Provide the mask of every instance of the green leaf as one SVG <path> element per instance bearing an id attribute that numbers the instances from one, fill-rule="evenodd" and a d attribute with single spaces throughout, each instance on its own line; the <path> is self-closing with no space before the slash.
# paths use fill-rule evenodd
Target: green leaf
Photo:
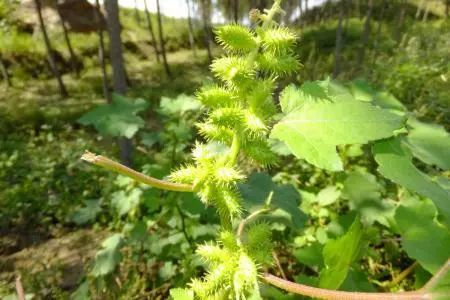
<path id="1" fill-rule="evenodd" d="M 298 107 L 302 105 L 304 98 L 297 88 L 294 84 L 290 84 L 283 90 L 280 96 L 280 103 L 282 111 L 286 114 L 291 112 L 298 108 Z"/>
<path id="2" fill-rule="evenodd" d="M 157 132 L 144 132 L 140 135 L 141 137 L 141 143 L 146 146 L 149 147 L 151 147 L 157 143 L 161 141 L 161 135 Z"/>
<path id="3" fill-rule="evenodd" d="M 114 270 L 121 261 L 122 257 L 120 250 L 122 243 L 122 234 L 114 234 L 103 241 L 101 250 L 97 252 L 95 257 L 93 269 L 91 271 L 91 276 L 98 277 L 106 275 L 114 271 Z"/>
<path id="4" fill-rule="evenodd" d="M 83 281 L 79 286 L 70 296 L 70 300 L 86 300 L 90 299 L 89 292 L 89 284 L 87 281 Z"/>
<path id="5" fill-rule="evenodd" d="M 324 246 L 323 253 L 325 268 L 320 272 L 319 285 L 321 288 L 332 289 L 338 289 L 346 278 L 352 264 L 358 256 L 362 247 L 363 232 L 361 223 L 357 217 L 349 230 L 345 235 L 335 240 L 331 240 Z"/>
<path id="6" fill-rule="evenodd" d="M 395 203 L 391 200 L 386 200 L 381 198 L 381 193 L 383 190 L 382 186 L 376 181 L 376 177 L 371 174 L 370 174 L 357 171 L 350 173 L 344 182 L 343 197 L 349 200 L 350 209 L 355 210 L 360 214 L 363 221 L 366 225 L 371 225 L 376 221 L 388 227 L 389 227 L 389 221 L 393 216 L 395 207 Z"/>
<path id="7" fill-rule="evenodd" d="M 139 205 L 142 194 L 142 190 L 138 188 L 135 188 L 130 191 L 126 192 L 124 191 L 120 191 L 116 192 L 113 194 L 111 203 L 116 209 L 120 217 L 121 216 L 122 216 L 129 213 L 135 209 Z"/>
<path id="8" fill-rule="evenodd" d="M 355 79 L 357 80 L 353 80 L 350 84 L 350 88 L 351 92 L 355 98 L 356 99 L 362 101 L 371 102 L 373 99 L 376 92 L 365 80 L 361 79 Z"/>
<path id="9" fill-rule="evenodd" d="M 441 224 L 436 221 L 436 209 L 432 202 L 428 200 L 422 201 L 418 199 L 414 201 L 409 201 L 407 205 L 403 204 L 396 209 L 395 215 L 395 219 L 402 238 L 402 246 L 411 258 L 415 259 L 428 271 L 434 274 L 446 262 L 449 257 L 450 252 L 450 231 Z"/>
<path id="10" fill-rule="evenodd" d="M 175 288 L 170 290 L 170 296 L 171 296 L 173 300 L 194 300 L 194 294 L 192 290 L 190 290 L 179 288 Z"/>
<path id="11" fill-rule="evenodd" d="M 295 250 L 293 254 L 299 262 L 308 266 L 312 268 L 322 268 L 324 264 L 322 255 L 323 247 L 320 243 L 316 242 L 308 246 L 301 248 Z"/>
<path id="12" fill-rule="evenodd" d="M 78 225 L 82 225 L 95 221 L 95 220 L 97 216 L 101 211 L 101 209 L 100 200 L 85 200 L 84 202 L 85 206 L 77 209 L 72 216 L 72 221 L 76 223 Z"/>
<path id="13" fill-rule="evenodd" d="M 393 95 L 388 92 L 384 91 L 383 91 L 376 93 L 375 97 L 373 101 L 374 104 L 382 108 L 403 113 L 407 110 L 405 106 Z"/>
<path id="14" fill-rule="evenodd" d="M 160 103 L 158 110 L 158 112 L 164 115 L 169 117 L 176 118 L 181 116 L 191 111 L 196 111 L 200 110 L 202 106 L 201 102 L 196 99 L 196 98 L 192 96 L 188 96 L 184 94 L 180 94 L 175 98 L 162 97 Z"/>
<path id="15" fill-rule="evenodd" d="M 376 292 L 376 291 L 375 287 L 371 284 L 368 278 L 368 274 L 360 270 L 353 270 L 353 269 L 349 271 L 349 272 L 346 279 L 345 280 L 342 284 L 341 289 L 345 291 L 364 292 Z"/>
<path id="16" fill-rule="evenodd" d="M 87 113 L 78 119 L 78 122 L 84 125 L 93 125 L 100 134 L 115 137 L 124 137 L 131 138 L 138 130 L 144 126 L 144 120 L 136 114 L 144 110 L 148 107 L 148 103 L 142 99 L 138 99 L 134 101 L 117 94 L 113 94 L 112 100 L 112 104 L 105 104 L 101 105 Z"/>
<path id="17" fill-rule="evenodd" d="M 450 223 L 450 192 L 446 190 L 440 185 L 435 182 L 427 175 L 423 173 L 414 166 L 411 160 L 412 156 L 410 151 L 402 146 L 399 138 L 394 138 L 379 142 L 374 145 L 372 150 L 376 161 L 379 165 L 378 170 L 382 175 L 400 185 L 423 196 L 431 199 L 444 217 Z"/>
<path id="18" fill-rule="evenodd" d="M 160 277 L 164 280 L 167 280 L 174 277 L 176 275 L 176 271 L 177 267 L 170 261 L 165 261 L 162 267 L 160 267 L 158 272 Z"/>
<path id="19" fill-rule="evenodd" d="M 443 127 L 432 124 L 426 124 L 410 118 L 407 123 L 412 127 L 406 139 L 406 144 L 412 152 L 413 155 L 422 161 L 428 164 L 435 165 L 444 170 L 450 170 L 450 157 L 449 153 L 450 149 L 450 135 Z"/>
<path id="20" fill-rule="evenodd" d="M 240 191 L 244 200 L 244 207 L 250 212 L 255 211 L 265 206 L 267 200 L 271 195 L 271 207 L 277 208 L 289 216 L 292 225 L 297 228 L 302 228 L 306 219 L 306 217 L 299 207 L 300 199 L 299 193 L 297 191 L 292 185 L 279 185 L 273 182 L 271 177 L 265 173 L 254 173 L 249 176 L 248 183 L 239 185 Z"/>
<path id="21" fill-rule="evenodd" d="M 350 89 L 355 98 L 361 101 L 373 102 L 373 104 L 382 108 L 397 112 L 398 113 L 402 113 L 406 111 L 405 106 L 394 96 L 388 92 L 384 91 L 378 91 L 372 87 L 369 83 L 362 79 L 358 79 L 350 82 Z"/>
<path id="22" fill-rule="evenodd" d="M 284 115 L 283 119 L 273 127 L 271 137 L 284 141 L 296 157 L 304 159 L 318 167 L 334 171 L 343 170 L 343 165 L 336 150 L 336 145 L 355 144 L 362 144 L 372 141 L 392 136 L 394 131 L 403 127 L 404 118 L 365 102 L 354 100 L 351 95 L 341 91 L 336 87 L 329 85 L 325 88 L 322 83 L 315 84 L 309 83 L 308 94 L 313 94 L 314 98 L 294 101 L 299 104 L 295 109 L 289 104 L 290 112 Z M 304 91 L 298 91 L 303 95 Z"/>
<path id="23" fill-rule="evenodd" d="M 317 201 L 320 206 L 327 206 L 332 204 L 336 202 L 339 198 L 341 194 L 341 191 L 336 188 L 338 187 L 332 186 L 328 186 L 320 191 L 317 195 Z"/>

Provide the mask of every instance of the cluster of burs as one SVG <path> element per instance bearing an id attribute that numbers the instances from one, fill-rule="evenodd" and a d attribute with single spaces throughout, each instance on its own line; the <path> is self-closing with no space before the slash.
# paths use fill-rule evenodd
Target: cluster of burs
<path id="1" fill-rule="evenodd" d="M 288 29 L 280 26 L 271 18 L 277 13 L 282 13 L 277 0 L 273 7 L 263 13 L 252 11 L 251 18 L 255 24 L 253 29 L 234 24 L 222 26 L 216 30 L 217 40 L 223 47 L 228 55 L 216 59 L 211 66 L 212 71 L 221 84 L 204 86 L 197 94 L 198 98 L 208 109 L 207 115 L 202 122 L 197 124 L 199 131 L 208 143 L 196 143 L 193 152 L 194 162 L 171 173 L 171 181 L 193 185 L 194 189 L 205 204 L 214 206 L 217 210 L 221 221 L 222 232 L 217 243 L 199 246 L 197 252 L 208 264 L 209 272 L 201 279 L 194 279 L 187 291 L 196 299 L 237 299 L 258 298 L 259 292 L 257 280 L 259 267 L 270 263 L 271 259 L 270 229 L 263 223 L 250 226 L 246 231 L 242 241 L 232 230 L 232 224 L 241 217 L 242 209 L 237 184 L 246 177 L 236 164 L 239 154 L 260 166 L 268 166 L 275 163 L 277 158 L 268 145 L 268 134 L 277 110 L 273 97 L 277 79 L 297 71 L 300 65 L 293 51 L 297 36 Z M 217 145 L 226 145 L 226 152 L 217 151 Z"/>

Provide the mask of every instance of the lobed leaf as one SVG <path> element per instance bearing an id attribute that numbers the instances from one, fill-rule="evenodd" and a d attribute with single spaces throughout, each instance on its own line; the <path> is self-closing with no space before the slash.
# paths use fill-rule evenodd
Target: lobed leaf
<path id="1" fill-rule="evenodd" d="M 146 122 L 136 114 L 144 110 L 148 107 L 148 103 L 142 99 L 138 99 L 134 101 L 118 94 L 113 94 L 112 103 L 101 105 L 87 113 L 77 120 L 78 122 L 84 125 L 93 125 L 99 133 L 103 135 L 115 137 L 125 137 L 129 138 L 133 137 L 138 130 L 143 127 Z"/>
<path id="2" fill-rule="evenodd" d="M 299 207 L 300 199 L 299 193 L 297 191 L 292 185 L 279 185 L 274 183 L 269 175 L 265 173 L 253 173 L 245 184 L 240 184 L 239 187 L 244 201 L 244 205 L 248 211 L 252 212 L 265 206 L 268 199 L 271 198 L 270 204 L 272 207 L 282 211 L 288 216 L 289 220 L 294 228 L 302 228 L 306 220 L 306 217 Z"/>
<path id="3" fill-rule="evenodd" d="M 315 88 L 311 92 L 300 90 L 296 93 L 290 88 L 289 95 L 297 95 L 293 101 L 283 100 L 283 107 L 289 111 L 272 129 L 271 137 L 284 141 L 296 157 L 304 159 L 318 167 L 334 171 L 343 170 L 343 166 L 336 150 L 336 145 L 353 144 L 362 144 L 372 141 L 392 136 L 395 130 L 402 128 L 404 121 L 403 117 L 394 114 L 365 102 L 358 101 L 345 94 L 330 97 L 328 92 L 316 85 L 311 85 Z M 313 95 L 318 100 L 306 99 L 308 94 Z"/>
<path id="4" fill-rule="evenodd" d="M 376 181 L 376 177 L 372 174 L 356 171 L 349 174 L 345 180 L 342 196 L 349 200 L 350 209 L 357 211 L 361 216 L 364 223 L 371 226 L 375 221 L 388 227 L 390 226 L 389 222 L 393 216 L 395 208 L 395 203 L 391 200 L 381 198 L 381 193 L 383 190 L 382 186 Z"/>
<path id="5" fill-rule="evenodd" d="M 111 273 L 115 269 L 122 259 L 122 254 L 121 256 L 120 250 L 122 243 L 122 234 L 114 234 L 103 241 L 101 250 L 97 252 L 95 257 L 93 269 L 90 272 L 92 276 L 97 277 L 103 276 Z"/>
<path id="6" fill-rule="evenodd" d="M 425 163 L 434 165 L 444 170 L 450 170 L 450 157 L 449 153 L 450 149 L 450 135 L 443 127 L 432 124 L 426 124 L 410 118 L 407 123 L 412 127 L 406 139 L 406 144 L 411 151 L 413 155 Z"/>
<path id="7" fill-rule="evenodd" d="M 374 145 L 372 149 L 375 159 L 379 166 L 378 170 L 382 175 L 400 185 L 423 196 L 431 199 L 439 210 L 448 223 L 450 221 L 450 191 L 446 190 L 440 185 L 434 181 L 427 175 L 423 173 L 414 166 L 411 160 L 412 156 L 410 151 L 402 146 L 399 138 L 392 138 L 387 140 L 378 142 Z"/>
<path id="8" fill-rule="evenodd" d="M 436 210 L 432 202 L 428 200 L 423 201 L 416 199 L 410 199 L 408 203 L 400 205 L 395 212 L 395 219 L 402 238 L 402 246 L 411 258 L 415 259 L 428 271 L 433 274 L 437 272 L 440 268 L 449 258 L 450 242 L 450 230 L 436 221 Z"/>

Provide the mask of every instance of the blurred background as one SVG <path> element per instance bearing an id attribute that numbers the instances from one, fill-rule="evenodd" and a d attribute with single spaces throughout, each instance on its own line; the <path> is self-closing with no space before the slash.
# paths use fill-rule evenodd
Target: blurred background
<path id="1" fill-rule="evenodd" d="M 188 153 L 197 137 L 194 122 L 201 115 L 203 109 L 194 96 L 197 88 L 213 80 L 208 64 L 223 52 L 215 42 L 213 27 L 219 24 L 234 22 L 251 26 L 248 16 L 250 9 L 271 7 L 270 0 L 122 0 L 93 1 L 77 0 L 0 0 L 0 299 L 14 299 L 14 280 L 20 272 L 26 291 L 33 299 L 87 299 L 88 290 L 99 299 L 166 299 L 170 287 L 183 284 L 198 271 L 198 264 L 193 257 L 192 243 L 210 239 L 218 228 L 208 224 L 218 221 L 192 196 L 171 196 L 140 186 L 125 178 L 83 164 L 79 158 L 86 149 L 103 154 L 159 178 L 166 176 L 175 166 L 189 158 Z M 330 77 L 343 81 L 362 80 L 379 89 L 387 90 L 420 119 L 450 128 L 450 35 L 449 0 L 285 0 L 282 5 L 286 13 L 278 22 L 295 29 L 299 37 L 296 52 L 303 66 L 290 81 L 298 84 L 310 80 L 320 80 Z M 129 239 L 120 253 L 111 250 L 120 247 L 117 240 L 102 241 L 113 232 L 127 232 Z M 99 263 L 91 260 L 103 248 Z M 120 266 L 120 273 L 111 272 Z"/>

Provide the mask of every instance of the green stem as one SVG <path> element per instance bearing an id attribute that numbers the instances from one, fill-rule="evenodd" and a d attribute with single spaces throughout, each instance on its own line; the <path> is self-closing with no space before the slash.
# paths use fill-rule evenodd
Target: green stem
<path id="1" fill-rule="evenodd" d="M 87 151 L 82 155 L 81 159 L 90 163 L 118 173 L 125 176 L 129 177 L 141 183 L 160 189 L 172 191 L 185 192 L 193 192 L 193 186 L 190 185 L 174 183 L 154 178 L 141 173 L 134 170 L 125 166 L 106 157 L 99 155 Z"/>
<path id="2" fill-rule="evenodd" d="M 239 133 L 235 132 L 234 133 L 232 143 L 230 151 L 229 161 L 226 163 L 231 166 L 232 166 L 236 164 L 240 149 L 241 144 L 240 139 Z"/>
<path id="3" fill-rule="evenodd" d="M 266 207 L 258 210 L 257 210 L 248 216 L 243 220 L 240 223 L 236 234 L 238 241 L 239 244 L 243 243 L 242 242 L 241 238 L 246 224 L 250 221 L 255 218 L 259 215 L 270 211 L 270 208 Z"/>
<path id="4" fill-rule="evenodd" d="M 195 252 L 195 247 L 193 241 L 187 232 L 187 230 L 185 222 L 185 216 L 177 202 L 176 204 L 176 208 L 180 216 L 181 220 L 182 230 L 183 234 L 189 245 L 192 251 Z"/>
<path id="5" fill-rule="evenodd" d="M 273 17 L 274 17 L 277 12 L 280 12 L 281 8 L 281 1 L 283 0 L 275 0 L 275 1 L 271 8 L 267 13 L 267 15 L 263 21 L 262 28 L 263 30 L 268 28 L 271 25 Z"/>
<path id="6" fill-rule="evenodd" d="M 400 273 L 399 275 L 395 277 L 390 281 L 381 284 L 385 287 L 391 288 L 397 285 L 412 273 L 417 266 L 419 265 L 417 261 L 411 265 Z"/>

